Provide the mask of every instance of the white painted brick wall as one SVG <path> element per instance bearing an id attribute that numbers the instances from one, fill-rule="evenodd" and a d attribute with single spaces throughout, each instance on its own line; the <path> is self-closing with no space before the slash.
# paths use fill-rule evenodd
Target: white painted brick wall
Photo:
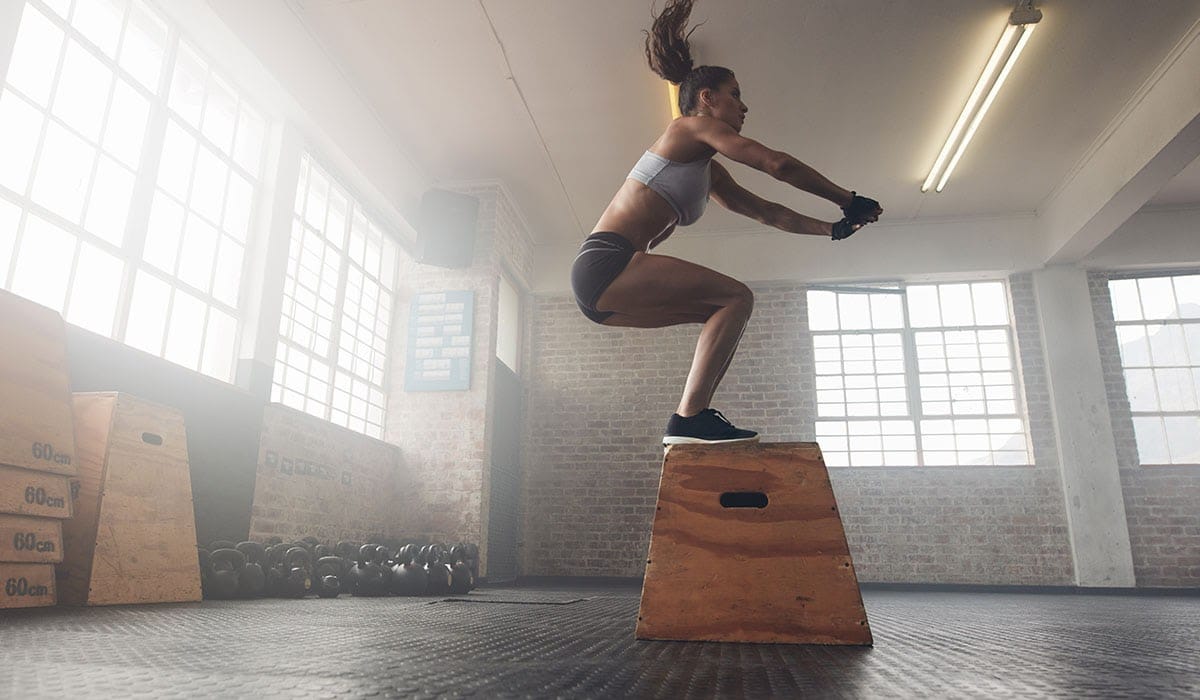
<path id="1" fill-rule="evenodd" d="M 661 464 L 660 436 L 681 392 L 700 326 L 647 330 L 605 328 L 585 320 L 568 295 L 536 296 L 529 322 L 529 398 L 526 407 L 523 574 L 532 575 L 640 576 L 643 572 Z M 861 581 L 1066 585 L 1071 582 L 1071 562 L 1030 275 L 1018 275 L 1011 281 L 1022 365 L 1026 367 L 1036 468 L 868 469 L 834 468 L 831 476 Z M 760 431 L 765 441 L 813 440 L 815 397 L 811 341 L 806 331 L 805 288 L 801 285 L 755 285 L 756 311 L 714 404 L 737 424 Z"/>
<path id="2" fill-rule="evenodd" d="M 1125 384 L 1108 286 L 1109 272 L 1092 271 L 1088 278 L 1113 431 L 1115 437 L 1136 579 L 1140 587 L 1200 587 L 1200 468 L 1185 466 L 1141 468 Z"/>

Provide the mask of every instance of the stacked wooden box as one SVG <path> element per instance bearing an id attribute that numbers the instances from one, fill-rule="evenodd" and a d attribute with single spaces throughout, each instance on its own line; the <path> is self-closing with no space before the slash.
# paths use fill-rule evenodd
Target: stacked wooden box
<path id="1" fill-rule="evenodd" d="M 48 606 L 56 603 L 55 564 L 63 560 L 62 520 L 72 517 L 73 507 L 71 477 L 76 474 L 72 411 L 67 372 L 64 323 L 59 313 L 0 290 L 0 332 L 5 337 L 0 347 L 0 608 Z"/>
<path id="2" fill-rule="evenodd" d="M 201 593 L 192 495 L 183 415 L 177 410 L 122 393 L 76 393 L 73 398 L 79 473 L 75 517 L 64 526 L 65 557 L 59 569 L 59 598 L 64 605 L 105 605 L 200 601 Z"/>

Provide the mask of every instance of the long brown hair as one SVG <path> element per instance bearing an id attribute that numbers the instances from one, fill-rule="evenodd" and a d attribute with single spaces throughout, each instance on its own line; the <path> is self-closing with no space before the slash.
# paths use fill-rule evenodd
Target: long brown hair
<path id="1" fill-rule="evenodd" d="M 733 71 L 717 66 L 706 66 L 694 67 L 689 40 L 698 25 L 687 31 L 687 25 L 695 0 L 667 0 L 662 12 L 655 16 L 651 29 L 646 32 L 645 51 L 651 70 L 664 79 L 679 85 L 679 106 L 681 114 L 688 115 L 696 108 L 699 92 L 704 89 L 718 89 L 721 84 L 734 77 Z"/>

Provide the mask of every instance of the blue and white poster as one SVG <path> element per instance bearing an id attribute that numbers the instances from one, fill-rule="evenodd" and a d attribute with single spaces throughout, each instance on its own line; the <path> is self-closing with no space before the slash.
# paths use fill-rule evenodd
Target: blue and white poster
<path id="1" fill-rule="evenodd" d="M 474 291 L 449 291 L 419 294 L 412 301 L 409 326 L 405 390 L 410 391 L 461 391 L 470 389 Z"/>

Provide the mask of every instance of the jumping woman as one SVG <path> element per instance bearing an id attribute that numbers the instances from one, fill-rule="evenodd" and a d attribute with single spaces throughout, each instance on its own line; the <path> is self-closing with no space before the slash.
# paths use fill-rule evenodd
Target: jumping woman
<path id="1" fill-rule="evenodd" d="M 877 202 L 840 187 L 795 158 L 740 135 L 748 111 L 733 71 L 715 66 L 694 67 L 685 30 L 694 0 L 669 0 L 647 34 L 646 53 L 652 71 L 679 86 L 680 114 L 637 162 L 580 249 L 571 271 L 572 287 L 579 306 L 588 319 L 607 326 L 654 328 L 695 323 L 703 325 L 681 399 L 667 426 L 662 444 L 746 442 L 759 439 L 755 431 L 737 428 L 709 404 L 732 359 L 752 311 L 754 295 L 745 284 L 720 273 L 681 259 L 648 252 L 668 238 L 677 226 L 688 226 L 700 218 L 710 197 L 729 210 L 787 232 L 843 239 L 865 224 L 876 221 L 882 210 Z M 723 165 L 713 159 L 717 153 L 840 206 L 845 217 L 835 223 L 814 219 L 759 197 L 738 185 Z"/>

